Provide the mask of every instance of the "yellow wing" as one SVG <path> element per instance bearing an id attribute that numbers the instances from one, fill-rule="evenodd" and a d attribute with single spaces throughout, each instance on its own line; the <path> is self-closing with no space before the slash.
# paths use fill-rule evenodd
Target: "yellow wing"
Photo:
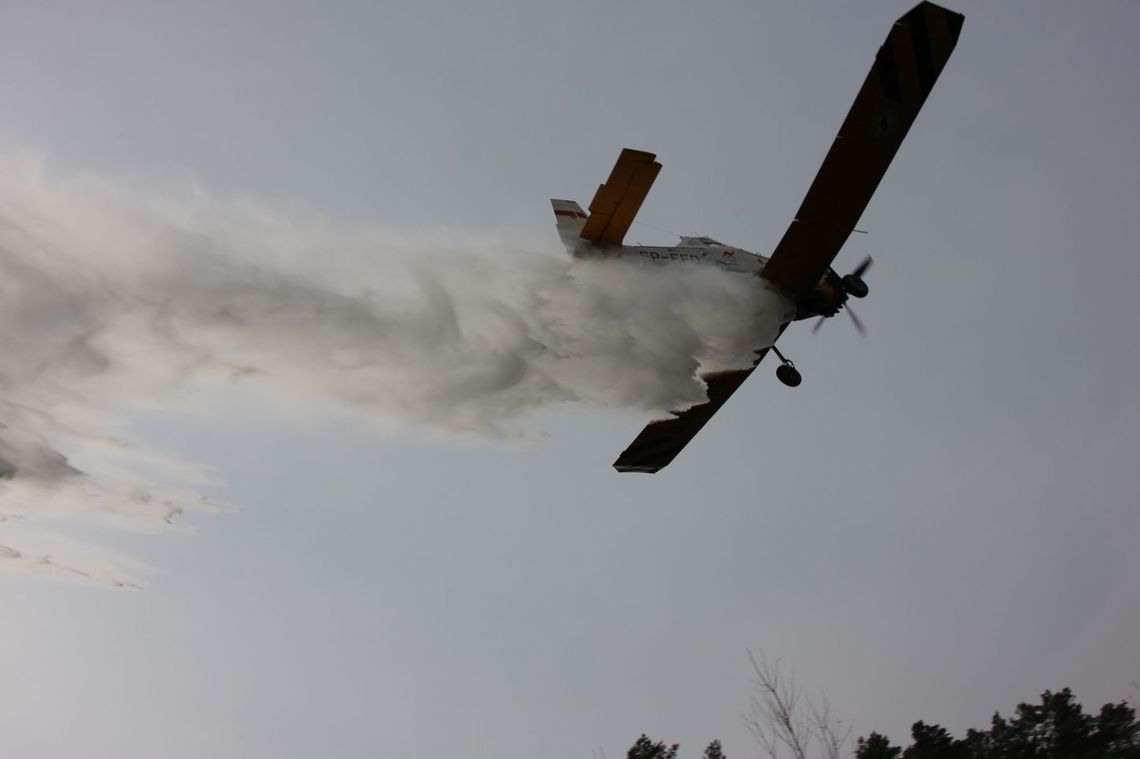
<path id="1" fill-rule="evenodd" d="M 607 181 L 600 186 L 589 207 L 590 214 L 579 235 L 583 239 L 601 245 L 620 245 L 650 189 L 661 168 L 654 154 L 626 148 L 621 153 Z"/>

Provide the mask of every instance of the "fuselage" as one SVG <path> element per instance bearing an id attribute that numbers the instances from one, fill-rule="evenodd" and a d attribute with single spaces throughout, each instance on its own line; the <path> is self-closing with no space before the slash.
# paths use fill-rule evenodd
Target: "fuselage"
<path id="1" fill-rule="evenodd" d="M 659 265 L 696 264 L 715 267 L 729 272 L 758 276 L 769 259 L 737 247 L 727 245 L 706 236 L 682 237 L 677 246 L 662 246 L 622 245 L 600 246 L 566 235 L 562 239 L 573 258 L 638 261 Z M 839 276 L 830 271 L 821 278 L 816 288 L 795 300 L 794 320 L 834 315 L 847 299 L 839 280 Z"/>
<path id="2" fill-rule="evenodd" d="M 567 248 L 575 258 L 593 258 L 634 260 L 658 264 L 698 264 L 714 266 L 730 272 L 746 274 L 758 274 L 768 260 L 743 249 L 727 245 L 707 237 L 682 237 L 678 246 L 643 246 L 639 245 L 599 246 L 583 241 L 567 241 Z"/>
<path id="3" fill-rule="evenodd" d="M 707 236 L 682 236 L 677 246 L 653 246 L 614 244 L 599 244 L 580 236 L 588 215 L 574 201 L 554 199 L 552 203 L 559 235 L 568 253 L 575 259 L 623 260 L 643 262 L 652 265 L 696 265 L 710 266 L 734 273 L 759 276 L 767 263 L 767 258 L 737 247 L 724 244 Z M 796 305 L 793 319 L 835 315 L 848 297 L 839 277 L 830 267 L 814 289 L 789 299 Z"/>

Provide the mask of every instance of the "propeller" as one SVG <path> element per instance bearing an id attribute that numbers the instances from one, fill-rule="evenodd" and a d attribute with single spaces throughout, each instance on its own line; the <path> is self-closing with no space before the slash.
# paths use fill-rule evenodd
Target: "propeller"
<path id="1" fill-rule="evenodd" d="M 864 338 L 868 335 L 869 331 L 865 326 L 862 321 L 851 308 L 850 305 L 845 305 L 846 310 L 860 336 Z M 812 327 L 810 331 L 812 335 L 816 335 L 825 322 L 827 318 L 826 316 L 821 316 Z"/>
<path id="2" fill-rule="evenodd" d="M 868 255 L 851 273 L 843 277 L 842 281 L 844 292 L 848 295 L 855 298 L 862 298 L 868 296 L 869 290 L 863 276 L 873 263 L 873 259 Z"/>
<path id="3" fill-rule="evenodd" d="M 873 259 L 869 254 L 852 272 L 841 279 L 844 293 L 853 297 L 860 298 L 865 297 L 868 293 L 868 289 L 863 277 L 873 263 Z M 861 337 L 866 337 L 868 330 L 844 298 L 841 308 L 845 307 L 857 331 Z M 816 335 L 828 317 L 822 315 L 810 330 L 812 335 Z"/>
<path id="4" fill-rule="evenodd" d="M 873 263 L 873 258 L 869 255 L 850 273 L 855 276 L 861 278 L 871 266 Z"/>
<path id="5" fill-rule="evenodd" d="M 862 322 L 848 304 L 846 310 L 852 321 L 857 331 L 861 337 L 865 338 L 869 332 Z"/>

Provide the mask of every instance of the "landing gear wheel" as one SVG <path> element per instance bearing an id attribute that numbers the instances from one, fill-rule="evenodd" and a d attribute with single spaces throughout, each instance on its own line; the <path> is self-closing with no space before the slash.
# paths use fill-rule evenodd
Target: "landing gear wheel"
<path id="1" fill-rule="evenodd" d="M 802 380 L 802 376 L 794 366 L 789 363 L 779 365 L 776 370 L 777 378 L 784 384 L 789 387 L 796 387 L 800 385 Z"/>

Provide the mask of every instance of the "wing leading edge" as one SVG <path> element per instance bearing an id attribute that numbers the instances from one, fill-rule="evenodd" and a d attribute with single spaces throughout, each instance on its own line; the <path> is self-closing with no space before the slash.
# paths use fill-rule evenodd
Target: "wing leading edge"
<path id="1" fill-rule="evenodd" d="M 965 16 L 923 1 L 894 24 L 793 221 L 760 275 L 779 286 L 794 298 L 812 291 L 830 266 L 854 228 L 957 43 Z M 760 348 L 751 368 L 706 375 L 708 401 L 649 424 L 613 464 L 621 472 L 656 472 L 668 465 L 750 375 L 770 349 Z"/>
<path id="2" fill-rule="evenodd" d="M 800 207 L 761 275 L 794 296 L 813 290 L 851 234 L 956 45 L 965 16 L 924 1 L 900 18 L 893 26 Z"/>

